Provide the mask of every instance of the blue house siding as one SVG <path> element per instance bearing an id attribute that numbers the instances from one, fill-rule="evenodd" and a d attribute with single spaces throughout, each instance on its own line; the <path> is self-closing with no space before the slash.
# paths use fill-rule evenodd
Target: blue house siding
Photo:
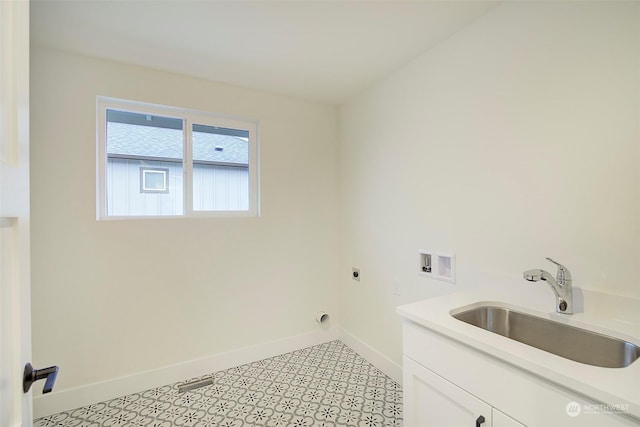
<path id="1" fill-rule="evenodd" d="M 180 162 L 127 159 L 109 157 L 107 163 L 107 215 L 112 216 L 138 216 L 183 215 L 183 168 Z M 193 164 L 193 207 L 194 211 L 207 210 L 248 210 L 249 190 L 248 167 L 240 167 L 200 164 Z M 169 169 L 168 180 L 168 193 L 155 193 L 141 192 L 140 179 L 140 167 L 163 168 Z"/>
<path id="2" fill-rule="evenodd" d="M 207 210 L 248 210 L 249 206 L 249 177 L 248 168 L 244 167 L 219 166 L 200 164 L 194 164 L 193 169 L 193 186 L 194 190 L 193 201 L 193 208 L 196 211 Z"/>
<path id="3" fill-rule="evenodd" d="M 156 161 L 109 158 L 107 164 L 107 214 L 111 216 L 137 216 L 160 215 L 181 215 L 183 211 L 183 179 L 182 164 L 175 162 Z M 168 181 L 168 193 L 144 193 L 140 191 L 140 167 L 169 168 Z"/>

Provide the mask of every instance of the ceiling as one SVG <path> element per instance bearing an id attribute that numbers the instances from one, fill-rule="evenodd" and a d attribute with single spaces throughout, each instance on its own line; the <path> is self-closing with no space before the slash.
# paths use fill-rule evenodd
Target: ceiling
<path id="1" fill-rule="evenodd" d="M 240 86 L 331 104 L 341 104 L 498 5 L 497 1 L 460 1 L 454 0 L 432 1 L 343 1 L 313 0 L 281 1 L 96 0 L 31 0 L 31 37 L 34 44 L 193 76 Z"/>

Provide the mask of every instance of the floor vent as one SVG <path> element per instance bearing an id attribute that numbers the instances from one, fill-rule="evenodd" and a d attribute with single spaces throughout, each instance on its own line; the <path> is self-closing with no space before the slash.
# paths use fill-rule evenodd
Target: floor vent
<path id="1" fill-rule="evenodd" d="M 178 393 L 182 393 L 210 385 L 214 383 L 212 378 L 205 378 L 207 379 L 202 379 L 193 381 L 185 384 L 179 385 L 178 386 Z"/>

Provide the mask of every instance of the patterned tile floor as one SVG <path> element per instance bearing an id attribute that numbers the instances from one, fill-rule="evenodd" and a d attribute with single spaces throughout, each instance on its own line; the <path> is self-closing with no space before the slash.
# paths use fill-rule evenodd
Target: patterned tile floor
<path id="1" fill-rule="evenodd" d="M 257 426 L 286 427 L 319 426 L 402 427 L 402 392 L 400 386 L 340 341 L 334 341 L 214 373 L 201 379 L 213 378 L 213 384 L 182 393 L 177 390 L 181 383 L 161 387 L 38 419 L 34 422 L 36 427 L 60 426 L 81 426 L 85 427 L 114 426 L 166 427 L 171 426 L 224 427 Z"/>

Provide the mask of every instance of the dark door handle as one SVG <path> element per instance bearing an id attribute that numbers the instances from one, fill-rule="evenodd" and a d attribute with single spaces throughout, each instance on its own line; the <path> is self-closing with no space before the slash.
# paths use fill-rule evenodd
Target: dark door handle
<path id="1" fill-rule="evenodd" d="M 30 363 L 25 364 L 23 379 L 23 390 L 25 394 L 30 390 L 31 386 L 34 382 L 42 379 L 46 379 L 43 390 L 43 394 L 51 392 L 54 386 L 58 371 L 58 366 L 53 366 L 42 369 L 34 369 Z"/>
<path id="2" fill-rule="evenodd" d="M 485 419 L 484 416 L 480 415 L 476 420 L 476 427 L 481 427 L 481 425 L 485 423 Z"/>

